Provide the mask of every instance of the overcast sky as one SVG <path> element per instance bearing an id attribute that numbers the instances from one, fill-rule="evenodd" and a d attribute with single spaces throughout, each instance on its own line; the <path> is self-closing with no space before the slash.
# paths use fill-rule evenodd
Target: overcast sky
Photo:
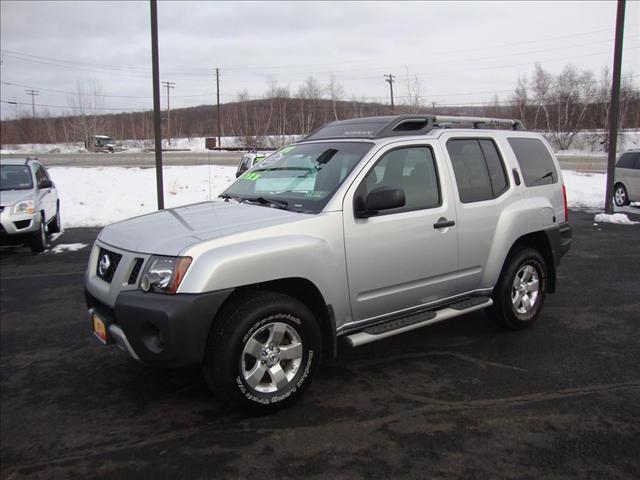
<path id="1" fill-rule="evenodd" d="M 326 86 L 331 75 L 344 87 L 345 96 L 388 102 L 389 90 L 383 74 L 396 74 L 394 88 L 398 104 L 407 93 L 407 77 L 418 77 L 425 101 L 442 105 L 489 101 L 495 93 L 506 101 L 519 75 L 532 73 L 534 62 L 557 74 L 567 62 L 596 73 L 612 62 L 616 5 L 615 1 L 525 2 L 217 2 L 158 2 L 161 79 L 177 83 L 171 94 L 171 107 L 215 103 L 215 67 L 221 68 L 221 100 L 232 101 L 243 88 L 253 97 L 263 96 L 270 78 L 294 92 L 309 74 Z M 150 109 L 152 104 L 149 3 L 116 1 L 33 2 L 1 0 L 1 99 L 26 103 L 17 108 L 30 111 L 30 99 L 24 88 L 38 89 L 37 110 L 63 114 L 69 107 L 69 93 L 79 83 L 98 82 L 104 96 L 104 111 Z M 640 79 L 640 1 L 627 1 L 623 71 L 634 74 L 636 84 Z M 1 103 L 2 119 L 15 116 L 16 106 Z"/>

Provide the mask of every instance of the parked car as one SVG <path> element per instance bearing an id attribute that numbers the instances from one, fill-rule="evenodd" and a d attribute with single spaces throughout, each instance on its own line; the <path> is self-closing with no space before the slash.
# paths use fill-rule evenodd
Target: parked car
<path id="1" fill-rule="evenodd" d="M 109 153 L 120 152 L 124 150 L 122 146 L 114 141 L 112 138 L 104 135 L 94 135 L 85 140 L 85 147 L 87 151 L 94 152 L 100 152 Z"/>
<path id="2" fill-rule="evenodd" d="M 0 243 L 7 244 L 28 243 L 34 253 L 44 251 L 46 244 L 46 234 L 59 232 L 61 228 L 60 217 L 60 204 L 55 186 L 51 180 L 45 167 L 34 158 L 1 160 L 0 165 Z"/>
<path id="3" fill-rule="evenodd" d="M 546 295 L 555 291 L 557 265 L 572 243 L 562 174 L 554 153 L 540 134 L 523 130 L 520 121 L 421 115 L 340 120 L 317 130 L 303 140 L 279 150 L 236 181 L 215 201 L 166 210 L 104 227 L 93 246 L 85 278 L 86 297 L 92 331 L 102 343 L 117 345 L 142 363 L 166 365 L 201 365 L 210 390 L 232 406 L 263 414 L 291 402 L 308 385 L 322 358 L 334 358 L 339 344 L 355 347 L 488 307 L 491 315 L 501 326 L 516 330 L 528 327 L 539 317 Z"/>
<path id="4" fill-rule="evenodd" d="M 243 155 L 239 163 L 236 173 L 236 178 L 237 178 L 260 162 L 265 158 L 273 152 L 264 153 L 260 152 L 251 152 Z"/>
<path id="5" fill-rule="evenodd" d="M 616 165 L 615 172 L 614 195 L 614 201 L 617 206 L 621 207 L 629 204 L 634 201 L 640 201 L 640 149 L 633 149 L 622 154 Z"/>

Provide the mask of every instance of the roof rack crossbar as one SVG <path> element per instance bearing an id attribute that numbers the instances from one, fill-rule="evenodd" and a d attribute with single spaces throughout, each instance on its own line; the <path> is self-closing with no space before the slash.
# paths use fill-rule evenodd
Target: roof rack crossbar
<path id="1" fill-rule="evenodd" d="M 473 128 L 481 128 L 484 126 L 508 126 L 515 130 L 522 130 L 524 127 L 521 121 L 516 119 L 503 119 L 484 117 L 458 116 L 443 116 L 437 115 L 434 119 L 434 126 L 441 126 L 444 124 L 469 124 L 473 125 Z"/>

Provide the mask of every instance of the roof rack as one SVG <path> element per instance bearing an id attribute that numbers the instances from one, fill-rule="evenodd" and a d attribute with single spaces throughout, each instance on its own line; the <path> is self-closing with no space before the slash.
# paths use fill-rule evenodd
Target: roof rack
<path id="1" fill-rule="evenodd" d="M 516 119 L 503 119 L 483 117 L 450 116 L 438 116 L 440 115 L 434 117 L 434 124 L 441 128 L 451 128 L 455 125 L 459 128 L 468 128 L 469 124 L 473 129 L 500 126 L 507 126 L 514 130 L 523 130 L 524 127 L 521 121 Z"/>
<path id="2" fill-rule="evenodd" d="M 332 139 L 343 138 L 358 138 L 373 139 L 396 136 L 411 135 L 422 135 L 438 128 L 489 128 L 499 126 L 508 127 L 514 130 L 520 130 L 524 128 L 520 120 L 473 117 L 441 116 L 421 114 L 411 114 L 407 115 L 371 117 L 357 118 L 331 122 L 310 133 L 304 140 Z"/>

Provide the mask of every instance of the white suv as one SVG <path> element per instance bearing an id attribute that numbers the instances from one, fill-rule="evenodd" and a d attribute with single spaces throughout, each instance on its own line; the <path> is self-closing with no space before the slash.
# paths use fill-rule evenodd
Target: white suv
<path id="1" fill-rule="evenodd" d="M 33 252 L 42 252 L 46 245 L 46 234 L 59 232 L 61 228 L 60 217 L 60 204 L 55 186 L 51 180 L 45 167 L 34 158 L 1 160 L 0 165 L 0 243 L 28 243 Z"/>
<path id="2" fill-rule="evenodd" d="M 103 343 L 117 345 L 141 362 L 165 365 L 201 365 L 211 390 L 233 406 L 262 413 L 280 407 L 299 395 L 311 379 L 321 358 L 334 358 L 340 344 L 355 347 L 488 307 L 498 324 L 515 330 L 530 326 L 539 315 L 546 295 L 556 289 L 556 267 L 572 243 L 561 172 L 552 149 L 538 133 L 523 131 L 519 121 L 420 115 L 352 119 L 330 123 L 301 141 L 277 151 L 243 175 L 216 200 L 159 212 L 113 224 L 102 230 L 93 247 L 84 283 L 92 330 Z"/>

